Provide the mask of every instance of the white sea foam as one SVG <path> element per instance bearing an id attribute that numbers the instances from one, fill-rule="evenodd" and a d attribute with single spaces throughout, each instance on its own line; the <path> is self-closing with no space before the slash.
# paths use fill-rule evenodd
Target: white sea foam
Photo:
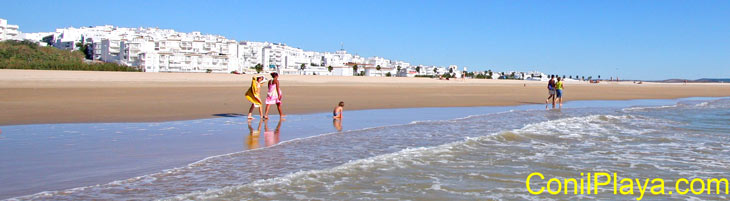
<path id="1" fill-rule="evenodd" d="M 343 178 L 350 177 L 356 177 L 349 174 L 362 174 L 362 172 L 379 171 L 390 171 L 382 167 L 396 167 L 400 169 L 410 168 L 414 165 L 434 165 L 451 163 L 445 157 L 452 156 L 454 152 L 460 152 L 475 144 L 480 144 L 486 141 L 490 141 L 504 137 L 505 131 L 484 136 L 467 138 L 463 140 L 433 147 L 408 148 L 397 152 L 349 162 L 333 168 L 320 170 L 302 171 L 275 178 L 259 180 L 252 183 L 218 189 L 211 189 L 178 196 L 167 199 L 176 200 L 191 200 L 221 198 L 231 198 L 238 199 L 248 197 L 246 193 L 259 192 L 258 190 L 271 188 L 277 186 L 295 185 L 297 181 L 321 178 L 328 178 L 342 176 Z M 529 124 L 521 128 L 506 133 L 510 135 L 516 133 L 526 133 L 544 135 L 551 135 L 570 136 L 569 132 L 573 132 L 575 128 L 585 129 L 578 133 L 587 134 L 589 129 L 595 131 L 602 124 L 611 120 L 626 120 L 632 118 L 628 115 L 621 116 L 601 115 L 593 115 L 584 117 L 575 117 Z M 434 183 L 426 189 L 431 190 L 448 192 L 464 196 L 477 197 L 483 196 L 483 194 L 474 192 L 464 192 L 450 191 L 442 188 L 438 177 L 434 177 Z M 567 147 L 556 144 L 545 144 L 551 149 L 566 149 Z M 432 160 L 427 163 L 422 163 L 424 157 L 439 157 L 439 159 Z M 277 194 L 267 191 L 265 197 L 273 197 Z M 344 181 L 332 181 L 328 180 L 323 182 L 341 183 Z M 547 155 L 537 154 L 537 158 L 542 158 Z M 536 159 L 527 157 L 523 160 Z"/>

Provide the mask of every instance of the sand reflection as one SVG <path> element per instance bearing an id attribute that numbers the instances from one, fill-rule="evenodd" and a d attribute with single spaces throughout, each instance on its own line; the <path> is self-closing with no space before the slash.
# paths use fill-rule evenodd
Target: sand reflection
<path id="1" fill-rule="evenodd" d="M 252 121 L 248 121 L 248 127 L 250 132 L 248 136 L 245 137 L 245 145 L 246 143 L 248 149 L 255 149 L 260 147 L 259 138 L 262 121 L 259 121 L 258 126 L 255 130 L 252 125 Z"/>
<path id="2" fill-rule="evenodd" d="M 340 119 L 333 119 L 333 125 L 334 127 L 338 132 L 342 131 L 342 120 Z"/>
<path id="3" fill-rule="evenodd" d="M 280 130 L 283 120 L 279 120 L 276 127 L 274 131 L 271 131 L 268 126 L 268 120 L 265 120 L 264 123 L 265 130 L 264 133 L 264 137 L 265 145 L 266 147 L 274 145 L 280 142 Z"/>

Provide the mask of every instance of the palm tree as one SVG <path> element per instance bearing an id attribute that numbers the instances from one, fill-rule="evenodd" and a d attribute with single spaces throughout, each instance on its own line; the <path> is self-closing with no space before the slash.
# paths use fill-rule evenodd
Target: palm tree
<path id="1" fill-rule="evenodd" d="M 263 71 L 263 65 L 261 64 L 257 64 L 257 66 L 256 64 L 254 68 L 257 72 L 258 73 L 259 73 Z"/>
<path id="2" fill-rule="evenodd" d="M 356 63 L 353 67 L 353 75 L 356 75 L 358 70 L 358 67 Z"/>
<path id="3" fill-rule="evenodd" d="M 419 65 L 417 68 L 416 66 L 416 70 L 419 74 L 420 72 L 421 67 Z"/>
<path id="4" fill-rule="evenodd" d="M 401 66 L 397 66 L 397 71 L 400 72 L 401 68 Z"/>

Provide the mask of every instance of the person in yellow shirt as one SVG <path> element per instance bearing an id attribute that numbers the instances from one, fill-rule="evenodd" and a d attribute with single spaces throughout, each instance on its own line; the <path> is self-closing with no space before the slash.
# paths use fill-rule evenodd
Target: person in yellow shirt
<path id="1" fill-rule="evenodd" d="M 562 98 L 564 86 L 563 81 L 560 77 L 558 77 L 557 82 L 555 87 L 556 91 L 556 96 L 558 100 L 560 107 L 562 107 L 563 103 L 563 98 Z"/>
<path id="2" fill-rule="evenodd" d="M 254 108 L 257 107 L 259 108 L 259 113 L 263 120 L 263 112 L 261 106 L 262 102 L 260 96 L 260 89 L 261 83 L 265 82 L 265 80 L 263 76 L 258 75 L 253 77 L 252 76 L 252 80 L 250 88 L 248 90 L 245 95 L 246 99 L 252 103 L 249 110 L 248 115 L 248 119 L 253 119 L 252 114 Z"/>

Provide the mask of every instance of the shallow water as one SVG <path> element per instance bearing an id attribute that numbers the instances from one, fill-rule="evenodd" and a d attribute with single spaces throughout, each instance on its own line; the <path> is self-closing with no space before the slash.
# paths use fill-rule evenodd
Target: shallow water
<path id="1" fill-rule="evenodd" d="M 259 132 L 255 121 L 250 131 L 246 122 L 236 118 L 176 122 L 197 129 L 180 129 L 197 131 L 202 127 L 218 127 L 222 130 L 231 130 L 218 121 L 231 122 L 236 131 L 238 150 L 249 149 L 251 130 L 259 136 L 257 149 L 217 156 L 168 170 L 91 186 L 35 194 L 15 199 L 79 200 L 84 199 L 254 199 L 321 199 L 336 200 L 361 198 L 372 199 L 510 199 L 554 200 L 576 199 L 635 199 L 635 195 L 612 195 L 610 187 L 601 188 L 598 195 L 531 195 L 526 190 L 525 179 L 531 172 L 542 172 L 546 177 L 578 178 L 582 172 L 611 172 L 627 178 L 664 178 L 669 181 L 680 177 L 691 178 L 727 177 L 730 168 L 730 125 L 730 99 L 682 99 L 684 100 L 576 102 L 575 107 L 558 110 L 545 110 L 539 106 L 474 108 L 435 108 L 429 109 L 360 111 L 368 114 L 354 114 L 351 130 L 343 121 L 344 132 L 336 132 L 333 123 L 327 128 L 306 128 L 308 119 L 329 118 L 324 116 L 294 116 L 283 123 L 278 136 L 280 143 L 275 143 L 276 124 L 272 121 Z M 675 195 L 645 196 L 644 200 L 685 199 L 726 200 L 728 195 Z M 164 133 L 179 136 L 167 138 L 151 137 L 163 144 L 175 144 L 174 140 L 187 141 L 208 138 L 180 139 L 185 137 L 179 131 Z M 377 115 L 383 122 L 363 123 L 354 119 L 368 119 L 369 115 Z M 429 114 L 447 114 L 448 120 L 423 118 Z M 198 152 L 205 147 L 189 147 L 190 152 Z M 160 151 L 155 150 L 133 150 L 142 153 Z M 667 191 L 674 190 L 674 184 L 667 184 Z M 163 125 L 148 130 L 159 130 L 167 127 Z M 95 139 L 89 141 L 107 140 L 108 136 Z M 17 161 L 32 163 L 18 156 Z M 533 186 L 545 185 L 538 181 Z M 379 112 L 397 114 L 389 116 Z M 98 151 L 104 148 L 90 147 Z"/>

